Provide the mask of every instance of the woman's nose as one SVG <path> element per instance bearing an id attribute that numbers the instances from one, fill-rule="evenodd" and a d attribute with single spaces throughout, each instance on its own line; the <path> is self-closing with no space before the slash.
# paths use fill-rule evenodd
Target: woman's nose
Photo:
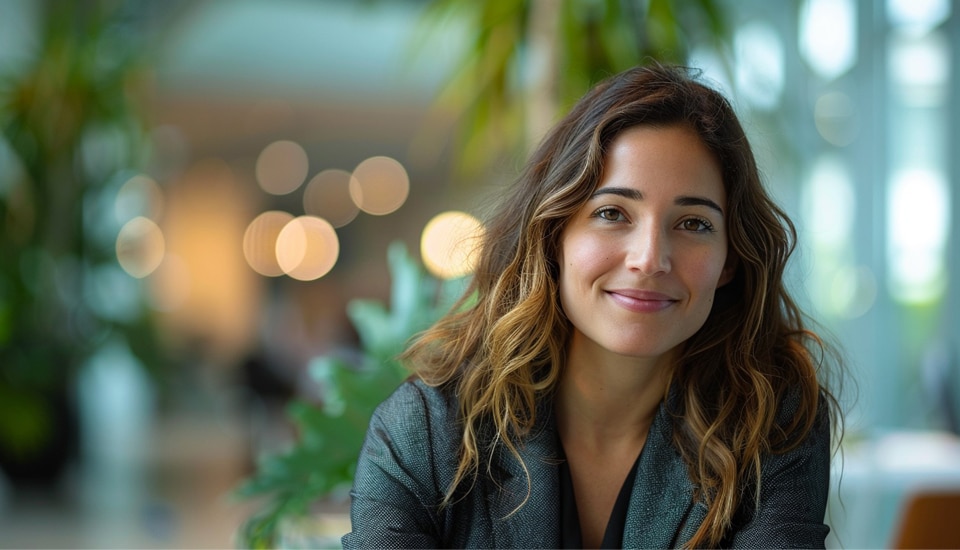
<path id="1" fill-rule="evenodd" d="M 659 227 L 654 227 L 652 223 L 650 227 L 638 228 L 627 240 L 626 264 L 629 269 L 641 272 L 646 275 L 654 275 L 669 272 L 671 267 L 670 254 L 670 247 L 667 232 Z"/>

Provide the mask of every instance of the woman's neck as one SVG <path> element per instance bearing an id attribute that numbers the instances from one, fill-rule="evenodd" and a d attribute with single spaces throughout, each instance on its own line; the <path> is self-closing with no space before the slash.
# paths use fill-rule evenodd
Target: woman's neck
<path id="1" fill-rule="evenodd" d="M 614 354 L 572 341 L 568 349 L 567 362 L 562 372 L 555 403 L 558 426 L 562 440 L 566 441 L 574 436 L 581 443 L 596 449 L 638 446 L 642 444 L 665 392 L 673 355 L 650 358 L 628 357 Z"/>

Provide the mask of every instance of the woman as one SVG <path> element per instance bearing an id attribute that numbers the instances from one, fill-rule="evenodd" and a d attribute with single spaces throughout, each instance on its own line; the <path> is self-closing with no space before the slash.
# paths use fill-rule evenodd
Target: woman
<path id="1" fill-rule="evenodd" d="M 679 68 L 657 66 L 631 69 L 598 85 L 549 133 L 488 224 L 472 286 L 456 308 L 417 339 L 403 356 L 416 374 L 375 412 L 358 464 L 352 498 L 353 531 L 343 538 L 344 547 L 625 547 L 705 546 L 822 547 L 829 529 L 823 522 L 829 482 L 831 418 L 837 418 L 836 402 L 819 379 L 823 347 L 784 288 L 782 276 L 796 237 L 793 225 L 763 189 L 748 141 L 728 101 Z"/>

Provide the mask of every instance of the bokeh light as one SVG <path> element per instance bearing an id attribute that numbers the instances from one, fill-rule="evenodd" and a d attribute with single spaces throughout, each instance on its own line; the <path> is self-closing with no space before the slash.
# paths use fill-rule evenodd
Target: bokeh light
<path id="1" fill-rule="evenodd" d="M 756 21 L 744 25 L 736 31 L 734 38 L 736 57 L 736 79 L 738 92 L 757 108 L 767 110 L 775 109 L 780 102 L 785 82 L 785 60 L 784 47 L 777 31 L 767 23 Z"/>
<path id="2" fill-rule="evenodd" d="M 852 0 L 806 0 L 803 4 L 801 10 L 799 36 L 799 47 L 802 56 L 812 70 L 825 79 L 832 80 L 847 72 L 855 65 L 857 58 L 857 8 Z"/>
<path id="3" fill-rule="evenodd" d="M 346 226 L 359 214 L 359 209 L 352 199 L 350 193 L 350 187 L 353 176 L 347 171 L 335 169 L 328 169 L 319 173 L 310 180 L 304 190 L 303 205 L 305 214 L 327 219 L 334 228 Z"/>
<path id="4" fill-rule="evenodd" d="M 276 251 L 277 262 L 286 274 L 295 279 L 305 281 L 317 279 L 327 274 L 335 265 L 339 255 L 339 241 L 333 226 L 324 219 L 313 216 L 301 216 L 292 220 L 284 226 L 277 238 Z"/>
<path id="5" fill-rule="evenodd" d="M 802 196 L 806 224 L 805 231 L 816 245 L 822 249 L 839 250 L 850 242 L 857 217 L 856 197 L 852 175 L 844 159 L 835 155 L 823 155 L 815 160 L 811 168 Z"/>
<path id="6" fill-rule="evenodd" d="M 133 277 L 142 278 L 152 273 L 162 262 L 165 252 L 165 240 L 162 232 L 155 222 L 143 216 L 138 216 L 129 221 L 121 228 L 116 241 L 116 250 L 117 258 L 122 268 Z"/>
<path id="7" fill-rule="evenodd" d="M 948 37 L 938 32 L 933 32 L 919 37 L 899 37 L 891 41 L 888 61 L 891 79 L 895 83 L 894 90 L 900 100 L 906 105 L 916 107 L 938 106 L 949 100 L 949 87 L 951 67 L 951 46 Z"/>
<path id="8" fill-rule="evenodd" d="M 156 221 L 160 219 L 163 209 L 163 193 L 160 187 L 154 179 L 144 174 L 137 174 L 126 181 L 117 192 L 114 205 L 115 214 L 118 221 L 124 222 L 138 216 L 143 216 Z"/>
<path id="9" fill-rule="evenodd" d="M 950 228 L 950 201 L 949 186 L 944 175 L 936 171 L 921 169 L 905 169 L 893 174 L 889 183 L 887 204 L 888 252 L 891 292 L 894 297 L 903 303 L 927 303 L 941 298 L 946 290 L 945 252 Z"/>
<path id="10" fill-rule="evenodd" d="M 429 221 L 422 232 L 420 249 L 423 262 L 428 271 L 441 278 L 449 279 L 463 276 L 473 272 L 476 265 L 476 253 L 483 230 L 481 222 L 469 214 L 458 211 L 450 211 L 439 214 Z"/>
<path id="11" fill-rule="evenodd" d="M 118 264 L 110 263 L 106 263 L 95 266 L 86 267 L 83 283 L 84 289 L 84 303 L 100 318 L 120 322 L 133 322 L 141 313 L 141 283 L 128 275 Z"/>
<path id="12" fill-rule="evenodd" d="M 951 10 L 950 0 L 886 0 L 886 11 L 888 18 L 892 24 L 909 34 L 916 35 L 921 35 L 936 27 L 949 17 Z"/>
<path id="13" fill-rule="evenodd" d="M 876 276 L 871 269 L 865 266 L 842 266 L 835 270 L 827 294 L 828 298 L 825 304 L 827 311 L 842 318 L 849 319 L 854 319 L 865 314 L 875 305 L 878 292 L 878 286 Z"/>
<path id="14" fill-rule="evenodd" d="M 393 212 L 400 208 L 406 200 L 409 192 L 409 178 L 406 170 L 401 163 L 389 157 L 381 156 L 377 156 L 366 159 L 355 168 L 349 187 L 350 196 L 359 209 L 373 215 L 385 215 Z"/>
<path id="15" fill-rule="evenodd" d="M 284 271 L 277 262 L 277 239 L 282 229 L 295 217 L 291 213 L 280 211 L 267 211 L 257 216 L 246 228 L 243 240 L 243 251 L 245 259 L 252 269 L 261 275 L 272 277 L 283 275 Z"/>
<path id="16" fill-rule="evenodd" d="M 856 139 L 858 132 L 856 117 L 856 107 L 851 97 L 841 92 L 829 92 L 819 97 L 814 106 L 814 117 L 817 130 L 821 137 L 829 143 L 841 147 L 849 145 Z"/>
<path id="17" fill-rule="evenodd" d="M 295 142 L 287 140 L 280 140 L 272 143 L 263 149 L 256 162 L 256 177 L 259 184 L 264 191 L 276 195 L 283 195 L 291 193 L 301 186 L 307 177 L 309 166 L 307 154 L 301 146 Z"/>
<path id="18" fill-rule="evenodd" d="M 152 275 L 149 298 L 151 307 L 155 310 L 162 312 L 173 312 L 181 308 L 189 298 L 191 289 L 191 279 L 189 267 L 181 256 L 175 254 L 167 254 L 161 264 Z"/>

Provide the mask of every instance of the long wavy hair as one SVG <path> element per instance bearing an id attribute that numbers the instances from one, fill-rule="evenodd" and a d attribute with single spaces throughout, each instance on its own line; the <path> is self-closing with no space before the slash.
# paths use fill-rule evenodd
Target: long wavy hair
<path id="1" fill-rule="evenodd" d="M 655 65 L 633 68 L 604 81 L 588 92 L 542 141 L 517 181 L 501 196 L 480 244 L 478 265 L 468 291 L 451 312 L 415 340 L 402 357 L 427 384 L 450 387 L 457 395 L 463 431 L 458 470 L 443 503 L 450 504 L 459 486 L 470 487 L 485 463 L 489 474 L 490 456 L 501 444 L 523 465 L 517 450 L 537 422 L 538 404 L 550 399 L 565 364 L 565 351 L 572 328 L 558 300 L 560 234 L 568 221 L 589 198 L 601 180 L 605 154 L 613 139 L 629 127 L 682 125 L 694 130 L 719 163 L 727 196 L 729 252 L 737 268 L 732 281 L 717 290 L 712 311 L 702 328 L 686 341 L 670 375 L 667 393 L 679 396 L 673 409 L 674 443 L 688 466 L 689 474 L 709 512 L 688 546 L 715 546 L 722 540 L 749 485 L 758 494 L 761 457 L 766 453 L 785 452 L 801 442 L 814 425 L 823 402 L 838 417 L 837 403 L 821 381 L 825 344 L 805 326 L 804 316 L 784 287 L 784 268 L 796 244 L 795 226 L 764 190 L 748 140 L 730 104 L 722 95 L 697 80 L 698 74 L 687 68 Z M 778 415 L 783 400 L 799 403 L 785 422 Z"/>

